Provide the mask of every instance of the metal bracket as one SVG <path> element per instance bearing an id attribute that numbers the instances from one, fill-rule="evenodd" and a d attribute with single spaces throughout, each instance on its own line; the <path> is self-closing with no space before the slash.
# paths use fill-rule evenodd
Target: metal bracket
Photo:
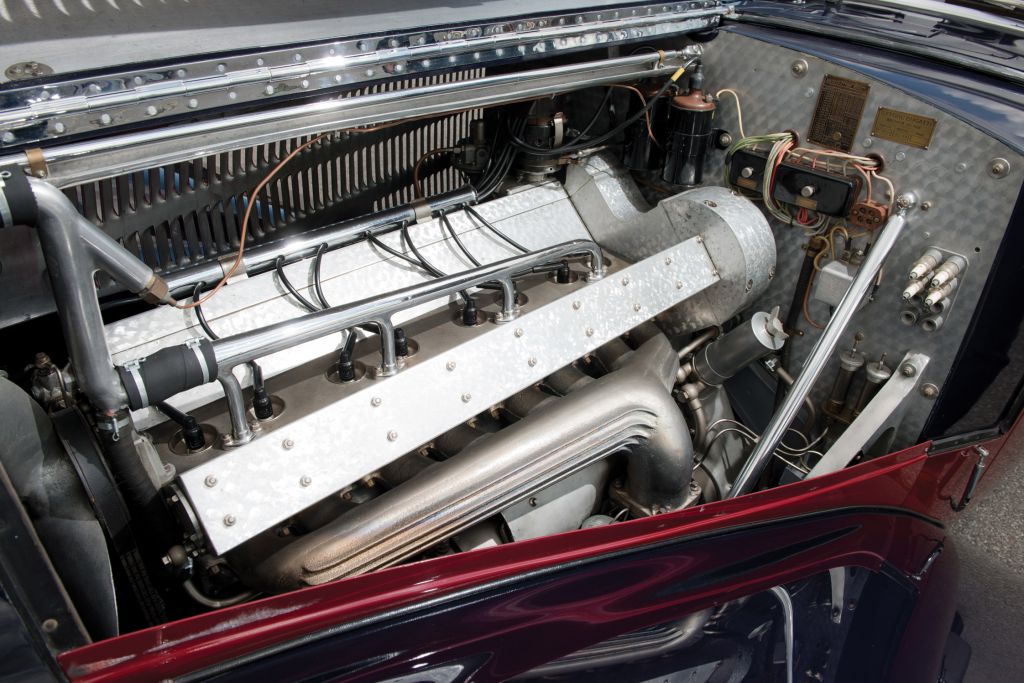
<path id="1" fill-rule="evenodd" d="M 978 460 L 971 474 L 969 481 L 959 502 L 950 502 L 952 509 L 957 512 L 964 510 L 969 503 L 977 486 L 981 479 L 987 466 L 987 461 L 990 455 L 990 451 L 984 447 L 979 445 L 972 448 L 978 454 Z"/>
<path id="2" fill-rule="evenodd" d="M 831 589 L 831 601 L 832 607 L 831 618 L 832 622 L 837 624 L 841 623 L 842 615 L 845 602 L 845 594 L 846 572 L 845 567 L 829 568 L 829 573 Z"/>
<path id="3" fill-rule="evenodd" d="M 910 398 L 917 398 L 916 388 L 930 359 L 927 355 L 911 352 L 905 356 L 892 376 L 807 475 L 810 478 L 838 471 L 846 467 L 856 455 L 871 445 L 888 430 L 894 430 L 901 422 Z"/>

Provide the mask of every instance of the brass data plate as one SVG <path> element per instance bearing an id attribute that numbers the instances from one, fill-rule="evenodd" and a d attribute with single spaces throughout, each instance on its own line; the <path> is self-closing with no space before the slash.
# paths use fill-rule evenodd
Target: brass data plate
<path id="1" fill-rule="evenodd" d="M 935 129 L 936 120 L 932 118 L 898 110 L 880 107 L 875 118 L 871 135 L 879 138 L 922 149 L 928 149 Z"/>
<path id="2" fill-rule="evenodd" d="M 832 149 L 847 152 L 851 151 L 866 103 L 870 88 L 868 83 L 834 76 L 826 75 L 823 80 L 807 140 Z"/>

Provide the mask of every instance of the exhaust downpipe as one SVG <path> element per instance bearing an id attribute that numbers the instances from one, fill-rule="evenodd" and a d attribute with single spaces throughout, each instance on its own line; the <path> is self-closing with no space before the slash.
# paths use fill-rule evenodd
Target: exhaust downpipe
<path id="1" fill-rule="evenodd" d="M 682 508 L 688 498 L 694 453 L 688 428 L 670 392 L 679 366 L 677 355 L 664 335 L 658 334 L 616 361 L 612 372 L 552 401 L 499 432 L 481 438 L 450 459 L 431 466 L 411 480 L 363 504 L 321 528 L 302 537 L 257 565 L 248 578 L 253 586 L 273 593 L 314 585 L 392 565 L 413 556 L 504 509 L 510 505 L 614 453 L 627 452 L 627 480 L 623 496 L 641 510 L 666 511 Z"/>

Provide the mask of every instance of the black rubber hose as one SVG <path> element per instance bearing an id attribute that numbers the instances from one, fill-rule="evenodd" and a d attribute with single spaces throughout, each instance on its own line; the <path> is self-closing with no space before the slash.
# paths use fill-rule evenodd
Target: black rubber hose
<path id="1" fill-rule="evenodd" d="M 321 309 L 316 306 L 304 297 L 292 284 L 286 275 L 283 268 L 285 260 L 284 256 L 279 256 L 275 262 L 275 266 L 279 279 L 289 293 L 305 308 L 310 312 L 315 312 Z"/>

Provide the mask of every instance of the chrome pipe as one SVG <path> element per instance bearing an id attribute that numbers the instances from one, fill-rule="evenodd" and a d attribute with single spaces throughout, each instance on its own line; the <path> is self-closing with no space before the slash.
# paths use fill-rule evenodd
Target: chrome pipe
<path id="1" fill-rule="evenodd" d="M 83 223 L 92 226 L 77 211 L 66 196 L 49 183 L 30 178 L 30 186 L 38 207 L 38 222 L 36 229 L 46 264 L 59 316 L 78 385 L 97 411 L 109 415 L 117 413 L 127 402 L 126 395 L 114 368 L 107 345 L 94 279 L 97 266 L 94 256 L 97 246 L 83 239 Z M 130 256 L 121 246 L 107 237 L 113 244 L 113 248 Z M 86 230 L 85 235 L 96 236 Z"/>
<path id="2" fill-rule="evenodd" d="M 786 678 L 787 683 L 793 683 L 794 653 L 794 634 L 795 630 L 794 617 L 794 610 L 792 600 L 787 590 L 779 585 L 770 589 L 772 593 L 780 603 L 784 624 L 784 635 Z"/>
<path id="3" fill-rule="evenodd" d="M 224 445 L 231 447 L 244 445 L 252 440 L 254 436 L 246 415 L 246 406 L 239 380 L 231 373 L 226 373 L 217 378 L 223 389 L 228 408 L 228 414 L 230 419 L 232 432 L 230 439 L 224 438 Z"/>
<path id="4" fill-rule="evenodd" d="M 290 263 L 313 254 L 320 245 L 327 244 L 329 248 L 335 248 L 359 241 L 367 235 L 385 232 L 404 222 L 414 222 L 420 217 L 471 203 L 476 200 L 476 192 L 470 185 L 455 190 L 430 197 L 421 201 L 357 217 L 286 238 L 246 249 L 240 271 L 253 275 L 271 270 L 280 256 Z M 224 276 L 224 264 L 214 261 L 189 267 L 164 275 L 164 279 L 172 293 L 202 282 L 212 285 Z"/>
<path id="5" fill-rule="evenodd" d="M 236 366 L 369 321 L 391 329 L 390 316 L 394 313 L 428 301 L 447 296 L 489 282 L 510 280 L 513 276 L 529 271 L 535 265 L 582 253 L 590 254 L 592 279 L 603 276 L 604 268 L 601 248 L 594 242 L 587 240 L 574 240 L 522 255 L 516 256 L 471 270 L 454 274 L 334 308 L 324 310 L 248 332 L 217 340 L 212 342 L 219 374 L 227 374 Z M 385 369 L 394 359 L 393 338 L 385 334 L 382 342 L 393 357 L 384 359 Z"/>
<path id="6" fill-rule="evenodd" d="M 852 282 L 804 363 L 789 391 L 762 434 L 726 496 L 730 498 L 748 493 L 752 490 L 815 383 L 827 365 L 850 321 L 873 284 L 877 275 L 907 223 L 906 215 L 916 204 L 916 196 L 906 193 L 897 198 L 897 210 L 888 220 L 871 247 Z"/>
<path id="7" fill-rule="evenodd" d="M 247 580 L 260 589 L 275 592 L 322 583 L 397 563 L 503 510 L 510 505 L 614 453 L 624 453 L 627 460 L 627 494 L 645 508 L 670 510 L 682 507 L 687 499 L 693 460 L 693 450 L 688 428 L 670 393 L 679 362 L 667 338 L 659 334 L 622 359 L 614 371 L 544 405 L 521 420 L 476 442 L 442 463 L 435 464 L 402 485 L 367 502 L 325 526 L 299 538 L 252 569 Z"/>

